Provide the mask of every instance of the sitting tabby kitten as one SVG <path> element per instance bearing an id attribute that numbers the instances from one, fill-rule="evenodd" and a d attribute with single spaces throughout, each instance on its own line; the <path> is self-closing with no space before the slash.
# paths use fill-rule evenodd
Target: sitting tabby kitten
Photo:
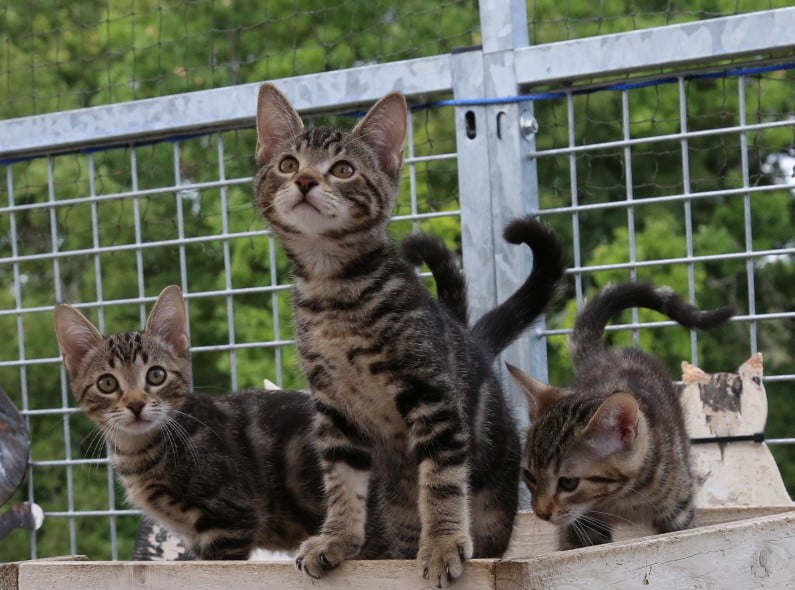
<path id="1" fill-rule="evenodd" d="M 632 282 L 606 288 L 587 302 L 576 319 L 570 343 L 575 376 L 569 388 L 562 389 L 542 384 L 514 367 L 508 367 L 527 394 L 535 412 L 523 455 L 523 478 L 531 492 L 533 509 L 537 516 L 560 526 L 560 548 L 565 549 L 611 542 L 611 525 L 616 519 L 650 523 L 661 533 L 690 527 L 693 519 L 694 478 L 691 472 L 689 438 L 671 376 L 658 359 L 637 349 L 602 348 L 601 338 L 607 321 L 625 308 L 642 307 L 661 312 L 687 328 L 708 329 L 720 325 L 734 314 L 730 307 L 703 312 L 689 305 L 670 290 Z"/>
<path id="2" fill-rule="evenodd" d="M 312 401 L 308 393 L 293 391 L 245 391 L 217 398 L 190 393 L 191 367 L 183 297 L 178 286 L 168 286 L 158 297 L 143 332 L 128 332 L 105 337 L 76 309 L 63 303 L 54 308 L 57 337 L 76 400 L 84 412 L 103 432 L 115 468 L 131 502 L 171 531 L 183 536 L 199 559 L 245 559 L 255 547 L 294 551 L 303 540 L 318 531 L 325 512 L 318 458 L 311 440 Z"/>
<path id="3" fill-rule="evenodd" d="M 305 130 L 296 111 L 275 87 L 266 83 L 260 89 L 257 116 L 257 173 L 254 184 L 256 202 L 293 263 L 296 330 L 300 358 L 315 400 L 315 429 L 322 462 L 329 509 L 321 533 L 302 544 L 295 564 L 314 579 L 348 558 L 417 558 L 420 575 L 440 587 L 461 575 L 465 558 L 500 556 L 508 546 L 517 504 L 519 445 L 516 429 L 487 353 L 455 316 L 429 296 L 413 269 L 398 255 L 385 230 L 397 198 L 407 115 L 405 99 L 395 92 L 381 99 L 351 132 L 324 128 Z M 541 308 L 552 294 L 540 293 Z"/>

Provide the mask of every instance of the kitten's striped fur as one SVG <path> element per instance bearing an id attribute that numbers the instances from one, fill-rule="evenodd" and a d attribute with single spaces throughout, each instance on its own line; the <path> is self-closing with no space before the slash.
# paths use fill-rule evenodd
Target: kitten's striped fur
<path id="1" fill-rule="evenodd" d="M 110 450 L 114 468 L 126 491 L 128 500 L 170 530 L 184 537 L 190 549 L 201 559 L 246 559 L 253 548 L 294 551 L 303 540 L 318 530 L 325 513 L 318 457 L 312 444 L 311 425 L 313 410 L 310 396 L 306 392 L 249 390 L 217 398 L 190 393 L 191 370 L 183 300 L 179 287 L 171 286 L 164 290 L 153 307 L 144 332 L 126 332 L 104 338 L 76 308 L 62 304 L 55 307 L 56 333 L 76 400 L 87 416 L 99 427 Z"/>
<path id="2" fill-rule="evenodd" d="M 298 115 L 282 94 L 268 83 L 260 89 L 257 120 L 258 135 L 255 199 L 293 262 L 295 281 L 294 303 L 299 354 L 316 403 L 316 431 L 323 464 L 329 510 L 321 534 L 304 542 L 297 559 L 298 568 L 314 578 L 348 558 L 418 558 L 419 573 L 439 587 L 460 576 L 466 557 L 499 557 L 508 545 L 517 503 L 519 444 L 514 423 L 488 355 L 458 320 L 429 296 L 411 267 L 401 258 L 387 236 L 386 227 L 397 196 L 407 113 L 404 97 L 393 93 L 380 100 L 351 132 L 319 128 L 305 131 Z"/>
<path id="3" fill-rule="evenodd" d="M 693 519 L 694 478 L 691 472 L 689 443 L 682 412 L 669 372 L 658 359 L 637 349 L 603 348 L 602 334 L 609 319 L 626 308 L 643 307 L 656 310 L 688 328 L 709 329 L 723 323 L 734 314 L 730 307 L 703 312 L 691 306 L 670 290 L 637 283 L 626 283 L 605 289 L 587 302 L 576 319 L 570 345 L 575 374 L 572 384 L 564 389 L 544 385 L 510 366 L 511 372 L 527 393 L 535 412 L 523 455 L 523 478 L 532 494 L 533 510 L 538 516 L 560 526 L 560 545 L 563 549 L 610 542 L 612 525 L 618 520 L 651 523 L 660 533 L 690 527 Z"/>

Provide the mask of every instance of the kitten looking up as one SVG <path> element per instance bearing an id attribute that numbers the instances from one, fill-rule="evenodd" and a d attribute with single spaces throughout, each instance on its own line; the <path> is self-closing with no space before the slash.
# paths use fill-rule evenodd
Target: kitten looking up
<path id="1" fill-rule="evenodd" d="M 190 392 L 191 368 L 184 301 L 179 287 L 171 285 L 161 292 L 142 332 L 127 332 L 105 337 L 74 307 L 60 303 L 55 309 L 56 334 L 76 401 L 103 434 L 116 472 L 126 491 L 128 500 L 171 531 L 185 538 L 189 548 L 201 559 L 246 559 L 252 549 L 295 550 L 301 541 L 318 530 L 325 512 L 318 458 L 311 440 L 312 400 L 305 392 L 250 390 L 215 398 Z"/>
<path id="2" fill-rule="evenodd" d="M 527 395 L 534 412 L 523 455 L 523 479 L 531 492 L 533 509 L 537 516 L 560 526 L 560 548 L 565 549 L 609 542 L 612 538 L 611 526 L 617 519 L 650 523 L 660 532 L 679 530 L 692 525 L 694 486 L 690 463 L 690 448 L 682 411 L 669 373 L 658 359 L 637 349 L 603 348 L 602 334 L 609 319 L 626 308 L 641 307 L 656 310 L 688 328 L 709 329 L 726 322 L 733 314 L 731 307 L 703 312 L 689 305 L 669 289 L 634 283 L 626 283 L 606 288 L 587 302 L 576 319 L 570 343 L 575 378 L 566 389 L 543 384 L 510 365 L 509 370 Z"/>
<path id="3" fill-rule="evenodd" d="M 416 558 L 419 574 L 439 588 L 460 576 L 467 557 L 499 557 L 508 546 L 518 499 L 519 443 L 516 428 L 488 353 L 459 320 L 464 310 L 437 304 L 428 294 L 413 269 L 398 253 L 387 234 L 387 224 L 397 199 L 407 121 L 406 100 L 396 92 L 383 97 L 351 131 L 323 128 L 305 129 L 296 111 L 275 87 L 266 83 L 260 89 L 257 116 L 257 174 L 253 183 L 256 203 L 293 262 L 295 323 L 300 360 L 316 402 L 315 427 L 328 500 L 328 512 L 320 534 L 304 542 L 295 564 L 314 579 L 348 558 Z M 541 294 L 542 308 L 550 294 Z"/>

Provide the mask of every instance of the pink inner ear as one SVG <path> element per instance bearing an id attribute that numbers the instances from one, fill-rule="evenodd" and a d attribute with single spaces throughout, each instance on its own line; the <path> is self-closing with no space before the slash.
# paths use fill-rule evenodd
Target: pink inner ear
<path id="1" fill-rule="evenodd" d="M 258 99 L 256 122 L 257 132 L 257 139 L 256 158 L 259 165 L 263 165 L 271 159 L 278 144 L 285 140 L 290 139 L 300 134 L 303 129 L 303 125 L 298 114 L 283 94 L 270 84 L 265 84 L 260 89 Z"/>
<path id="2" fill-rule="evenodd" d="M 85 356 L 103 340 L 102 336 L 88 319 L 83 316 L 80 312 L 68 305 L 57 305 L 55 313 L 55 321 L 56 335 L 64 360 L 65 365 L 70 374 L 74 374 L 80 367 Z"/>
<path id="3" fill-rule="evenodd" d="M 369 145 L 375 150 L 382 168 L 389 173 L 396 173 L 402 165 L 403 149 L 407 128 L 407 109 L 405 100 L 400 94 L 394 93 L 383 98 L 370 110 L 366 116 L 354 129 L 352 133 Z"/>
<path id="4" fill-rule="evenodd" d="M 616 393 L 607 398 L 598 409 L 583 432 L 583 436 L 590 446 L 602 454 L 608 454 L 631 449 L 638 434 L 639 410 L 637 403 L 631 395 L 626 393 Z"/>

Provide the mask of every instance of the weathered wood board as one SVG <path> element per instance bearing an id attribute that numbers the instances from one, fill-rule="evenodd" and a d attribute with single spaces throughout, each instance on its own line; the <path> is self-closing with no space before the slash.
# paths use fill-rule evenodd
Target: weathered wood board
<path id="1" fill-rule="evenodd" d="M 107 562 L 25 562 L 18 564 L 17 584 L 1 590 L 176 590 L 217 590 L 221 589 L 244 590 L 366 590 L 401 590 L 420 587 L 415 561 L 394 560 L 390 561 L 348 561 L 327 575 L 323 580 L 315 581 L 298 572 L 292 563 L 240 561 L 218 562 L 199 561 Z M 455 583 L 454 590 L 494 590 L 496 560 L 473 560 L 468 563 L 464 575 Z"/>
<path id="2" fill-rule="evenodd" d="M 510 545 L 502 559 L 520 559 L 531 558 L 557 551 L 557 529 L 549 523 L 538 518 L 531 512 L 520 512 L 517 516 L 515 528 Z M 696 510 L 696 525 L 700 527 L 795 511 L 795 506 L 788 504 L 786 505 L 757 507 L 727 507 L 701 508 Z M 649 527 L 638 525 L 632 526 L 621 524 L 614 529 L 614 542 L 654 535 L 654 531 Z"/>
<path id="3" fill-rule="evenodd" d="M 753 588 L 795 589 L 795 511 L 779 515 L 750 519 L 651 537 L 570 551 L 558 552 L 527 560 L 502 561 L 497 569 L 496 590 L 573 590 L 626 589 L 653 588 L 677 590 L 684 589 L 747 590 Z"/>
<path id="4" fill-rule="evenodd" d="M 704 588 L 726 590 L 757 588 L 794 589 L 795 580 L 795 510 L 779 514 L 750 518 L 677 532 L 571 551 L 547 553 L 533 558 L 470 561 L 462 578 L 452 586 L 452 590 L 465 590 L 630 589 L 646 587 L 668 589 Z M 0 574 L 3 590 L 139 590 L 173 590 L 177 588 L 200 590 L 234 589 L 347 590 L 390 590 L 422 587 L 413 561 L 349 561 L 320 581 L 313 581 L 296 572 L 292 564 L 283 562 L 90 562 L 41 560 L 6 565 L 1 568 L 13 567 L 14 576 Z M 750 509 L 702 514 L 702 520 L 753 514 Z"/>

